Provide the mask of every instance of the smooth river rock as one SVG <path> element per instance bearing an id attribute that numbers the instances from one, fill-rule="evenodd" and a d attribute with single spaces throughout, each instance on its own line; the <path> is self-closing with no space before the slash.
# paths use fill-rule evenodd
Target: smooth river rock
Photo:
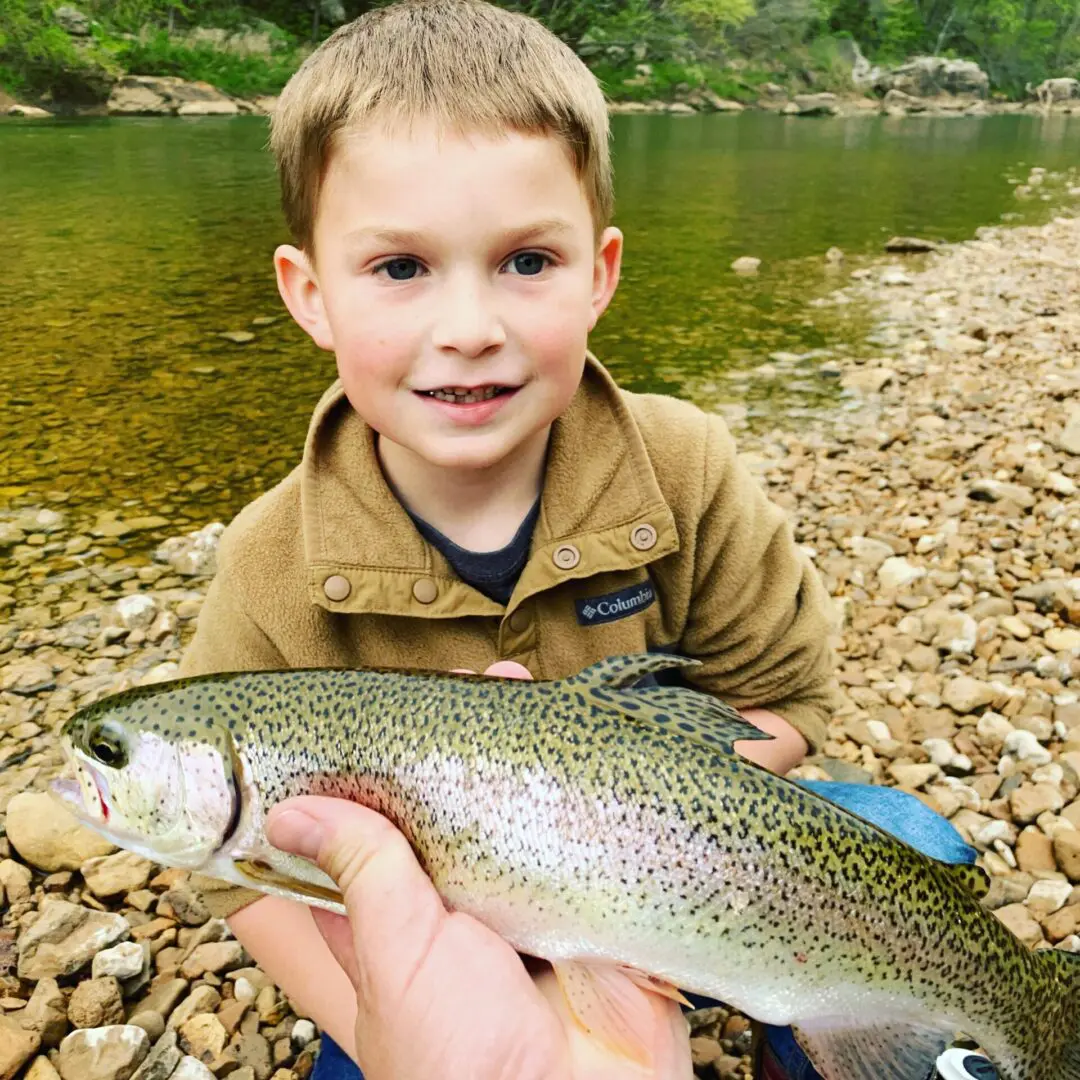
<path id="1" fill-rule="evenodd" d="M 25 792 L 13 797 L 8 804 L 6 824 L 8 839 L 24 861 L 39 869 L 50 873 L 63 870 L 78 870 L 88 859 L 108 855 L 116 850 L 115 846 L 98 834 L 80 824 L 55 798 L 45 792 Z"/>

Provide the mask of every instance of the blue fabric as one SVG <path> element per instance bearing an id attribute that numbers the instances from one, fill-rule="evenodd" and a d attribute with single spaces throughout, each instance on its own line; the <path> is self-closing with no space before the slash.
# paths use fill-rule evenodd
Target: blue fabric
<path id="1" fill-rule="evenodd" d="M 946 863 L 970 864 L 975 862 L 977 851 L 965 842 L 948 820 L 934 812 L 914 796 L 886 787 L 835 782 L 796 781 L 802 786 L 869 821 L 933 858 Z M 771 1051 L 791 1080 L 822 1080 L 798 1046 L 790 1029 L 765 1026 L 764 1036 Z M 311 1080 L 363 1080 L 359 1069 L 333 1041 L 324 1035 Z M 687 995 L 695 1009 L 723 1004 L 697 995 Z"/>
<path id="2" fill-rule="evenodd" d="M 933 811 L 916 797 L 891 788 L 826 781 L 796 781 L 802 786 L 874 824 L 933 858 L 946 863 L 973 864 L 977 855 L 976 849 L 967 844 L 948 820 Z M 764 1037 L 772 1054 L 791 1080 L 822 1080 L 798 1045 L 790 1028 L 781 1028 L 765 1025 Z"/>
<path id="3" fill-rule="evenodd" d="M 956 864 L 974 864 L 977 854 L 976 849 L 967 844 L 949 821 L 932 810 L 916 797 L 892 788 L 826 781 L 801 780 L 796 783 L 872 823 L 938 861 Z"/>
<path id="4" fill-rule="evenodd" d="M 317 1056 L 313 1071 L 308 1080 L 363 1080 L 360 1070 L 340 1047 L 329 1036 L 322 1034 L 320 1041 L 320 1050 Z"/>

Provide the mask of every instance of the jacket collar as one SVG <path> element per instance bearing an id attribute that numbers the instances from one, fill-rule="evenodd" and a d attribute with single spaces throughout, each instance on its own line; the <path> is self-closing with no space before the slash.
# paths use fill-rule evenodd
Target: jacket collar
<path id="1" fill-rule="evenodd" d="M 621 392 L 601 364 L 590 353 L 580 385 L 566 411 L 553 423 L 540 510 L 529 560 L 507 609 L 461 582 L 441 554 L 421 536 L 387 484 L 378 461 L 372 430 L 352 408 L 339 381 L 331 386 L 317 405 L 307 435 L 300 479 L 303 532 L 311 602 L 333 611 L 448 617 L 509 613 L 524 598 L 566 580 L 608 571 L 633 569 L 679 549 L 673 516 L 659 488 L 643 440 Z M 655 529 L 655 542 L 644 548 L 630 539 L 643 524 Z M 554 554 L 571 544 L 581 556 L 572 567 Z M 435 590 L 435 598 L 418 603 L 416 587 L 421 578 L 429 581 L 420 592 Z"/>

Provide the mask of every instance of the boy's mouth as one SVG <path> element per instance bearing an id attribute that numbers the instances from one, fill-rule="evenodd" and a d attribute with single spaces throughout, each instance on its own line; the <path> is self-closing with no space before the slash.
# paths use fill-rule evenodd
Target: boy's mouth
<path id="1" fill-rule="evenodd" d="M 490 385 L 479 387 L 470 388 L 462 387 L 443 387 L 431 390 L 421 390 L 416 393 L 449 403 L 460 404 L 472 404 L 491 400 L 497 397 L 512 393 L 519 388 L 514 386 Z"/>

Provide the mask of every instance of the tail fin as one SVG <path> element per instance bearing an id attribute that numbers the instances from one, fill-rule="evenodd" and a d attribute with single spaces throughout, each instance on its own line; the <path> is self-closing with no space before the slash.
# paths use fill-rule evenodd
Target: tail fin
<path id="1" fill-rule="evenodd" d="M 1049 1074 L 1061 1080 L 1080 1080 L 1080 954 L 1057 949 L 1045 949 L 1038 954 L 1054 966 L 1056 976 L 1064 991 L 1063 1008 L 1063 1040 L 1060 1044 L 1060 1050 L 1057 1067 Z"/>

